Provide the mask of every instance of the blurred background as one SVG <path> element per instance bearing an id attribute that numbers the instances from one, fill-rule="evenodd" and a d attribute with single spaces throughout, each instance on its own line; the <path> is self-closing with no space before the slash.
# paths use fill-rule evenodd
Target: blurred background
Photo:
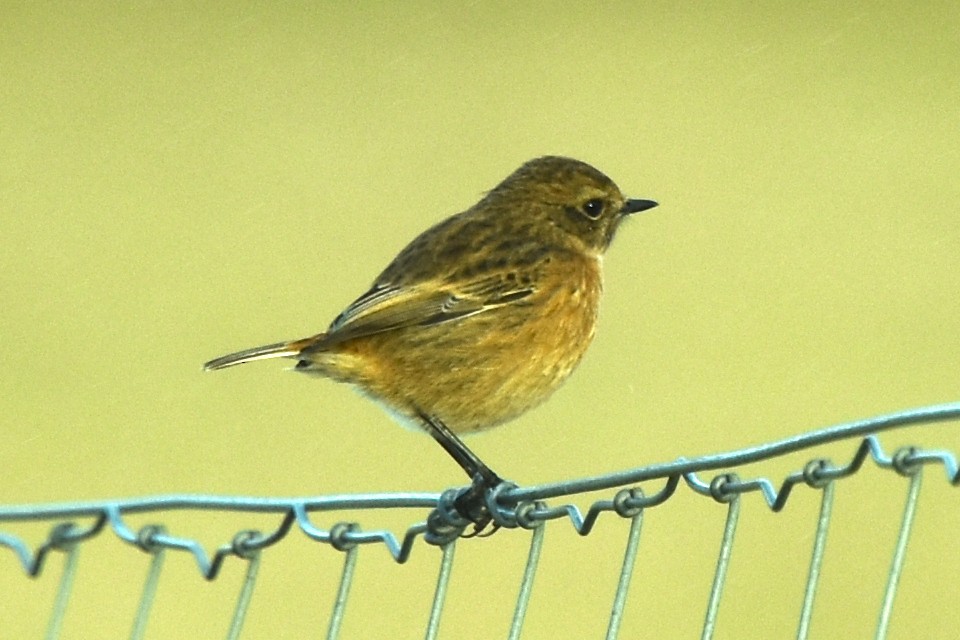
<path id="1" fill-rule="evenodd" d="M 960 398 L 960 179 L 960 5 L 951 2 L 739 3 L 391 3 L 60 3 L 0 3 L 0 333 L 5 341 L 0 363 L 0 505 L 187 492 L 267 496 L 379 491 L 437 491 L 464 483 L 460 471 L 430 439 L 398 428 L 378 407 L 341 385 L 287 373 L 276 361 L 205 375 L 201 363 L 227 351 L 320 332 L 420 230 L 469 206 L 525 160 L 543 154 L 571 155 L 603 169 L 630 195 L 662 203 L 623 227 L 606 259 L 606 292 L 597 339 L 579 370 L 547 405 L 468 443 L 498 472 L 525 486 L 744 447 L 828 424 Z M 689 638 L 698 635 L 725 511 L 685 492 L 648 516 L 623 637 Z M 716 637 L 790 637 L 795 629 L 819 496 L 803 489 L 783 514 L 772 514 L 757 500 L 746 504 Z M 843 487 L 813 628 L 814 637 L 868 637 L 872 632 L 906 484 L 869 468 Z M 605 627 L 628 523 L 609 516 L 585 539 L 561 524 L 550 527 L 524 638 L 598 637 Z M 952 582 L 937 578 L 957 574 L 957 495 L 931 473 L 911 546 L 892 638 L 951 638 L 960 621 Z M 319 636 L 333 599 L 341 555 L 296 535 L 266 552 L 244 638 Z M 437 550 L 421 544 L 405 566 L 375 548 L 362 554 L 343 637 L 421 638 L 439 562 Z M 504 530 L 492 538 L 461 543 L 442 630 L 447 638 L 504 637 L 530 536 Z M 85 546 L 63 638 L 108 638 L 127 634 L 149 559 L 106 535 Z M 230 560 L 215 583 L 202 581 L 189 557 L 169 556 L 147 637 L 222 637 L 245 566 Z M 0 637 L 40 637 L 60 574 L 57 557 L 38 580 L 26 579 L 11 553 L 0 553 Z M 273 524 L 214 514 L 174 514 L 165 523 L 214 547 L 240 528 Z M 960 424 L 890 435 L 886 441 L 960 449 Z M 803 465 L 796 459 L 763 467 L 770 474 Z M 382 518 L 400 528 L 424 515 Z M 853 444 L 831 449 L 835 461 L 847 460 Z M 42 527 L 16 529 L 40 540 Z"/>

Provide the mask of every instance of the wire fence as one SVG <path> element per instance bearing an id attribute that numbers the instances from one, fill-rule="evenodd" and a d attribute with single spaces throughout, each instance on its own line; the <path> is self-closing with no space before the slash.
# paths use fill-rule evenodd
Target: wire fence
<path id="1" fill-rule="evenodd" d="M 873 637 L 887 637 L 919 498 L 924 466 L 941 467 L 951 487 L 960 484 L 956 453 L 909 446 L 887 452 L 877 434 L 895 428 L 926 425 L 960 419 L 960 402 L 922 408 L 836 426 L 756 447 L 528 488 L 505 483 L 487 494 L 487 507 L 500 528 L 530 531 L 530 543 L 508 634 L 512 640 L 521 637 L 543 549 L 545 523 L 566 519 L 580 535 L 589 536 L 600 516 L 609 512 L 629 521 L 620 572 L 606 625 L 606 639 L 618 638 L 637 561 L 644 514 L 669 500 L 683 486 L 726 507 L 726 519 L 702 624 L 701 639 L 714 638 L 743 499 L 757 493 L 772 512 L 782 511 L 797 485 L 820 491 L 819 515 L 812 533 L 812 548 L 796 628 L 796 638 L 808 638 L 824 559 L 837 482 L 856 474 L 869 461 L 906 479 L 905 501 Z M 438 638 L 458 541 L 469 523 L 458 514 L 453 504 L 462 487 L 439 493 L 356 494 L 300 498 L 268 498 L 177 495 L 91 502 L 0 507 L 0 524 L 35 522 L 53 523 L 44 541 L 32 547 L 19 535 L 0 529 L 0 546 L 13 553 L 27 577 L 40 577 L 53 554 L 64 554 L 54 605 L 46 626 L 46 638 L 59 638 L 78 569 L 77 552 L 86 543 L 109 532 L 125 544 L 148 554 L 151 558 L 129 638 L 144 638 L 167 553 L 182 553 L 191 556 L 204 579 L 215 581 L 228 558 L 246 562 L 246 573 L 238 594 L 226 637 L 239 639 L 255 588 L 263 552 L 297 532 L 344 554 L 333 609 L 327 619 L 326 638 L 339 638 L 348 607 L 360 548 L 376 545 L 386 549 L 397 563 L 406 563 L 416 548 L 425 554 L 432 547 L 441 550 L 440 568 L 426 620 L 424 638 Z M 278 526 L 267 531 L 244 528 L 209 554 L 199 540 L 173 534 L 162 523 L 161 513 L 186 510 L 274 515 Z M 856 440 L 850 460 L 840 465 L 818 456 L 777 482 L 762 476 L 743 478 L 736 472 L 746 465 L 844 440 Z M 365 530 L 360 522 L 346 520 L 325 528 L 316 524 L 317 515 L 347 511 L 365 513 L 374 510 L 414 510 L 427 516 L 398 536 L 386 529 Z M 571 502 L 547 503 L 596 491 L 613 492 L 591 504 L 585 512 Z M 128 523 L 131 516 L 145 514 L 155 518 L 155 524 L 135 528 Z M 638 486 L 657 483 L 654 491 Z"/>

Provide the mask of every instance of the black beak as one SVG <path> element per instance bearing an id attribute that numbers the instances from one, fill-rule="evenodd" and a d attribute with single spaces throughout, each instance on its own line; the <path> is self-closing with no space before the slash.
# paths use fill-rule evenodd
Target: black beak
<path id="1" fill-rule="evenodd" d="M 640 199 L 627 199 L 625 202 L 621 210 L 621 214 L 630 214 L 644 211 L 659 206 L 656 201 Z"/>

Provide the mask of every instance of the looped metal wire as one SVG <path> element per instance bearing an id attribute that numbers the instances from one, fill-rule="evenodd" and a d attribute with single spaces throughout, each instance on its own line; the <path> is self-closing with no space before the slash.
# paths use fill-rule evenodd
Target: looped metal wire
<path id="1" fill-rule="evenodd" d="M 512 508 L 507 508 L 503 506 L 501 496 L 519 488 L 515 483 L 507 481 L 503 481 L 485 492 L 485 504 L 495 524 L 501 527 L 508 528 L 516 528 L 518 525 L 516 519 L 516 502 Z"/>
<path id="2" fill-rule="evenodd" d="M 431 545 L 443 546 L 457 539 L 471 522 L 457 511 L 455 501 L 465 489 L 452 488 L 445 491 L 441 494 L 437 502 L 436 508 L 431 511 L 427 518 L 427 528 L 424 534 L 424 540 Z"/>
<path id="3" fill-rule="evenodd" d="M 617 492 L 612 501 L 614 511 L 623 518 L 631 518 L 640 514 L 643 510 L 646 502 L 644 493 L 642 489 L 637 487 L 623 489 Z"/>
<path id="4" fill-rule="evenodd" d="M 709 490 L 710 494 L 717 502 L 724 503 L 729 503 L 739 495 L 742 486 L 737 475 L 733 473 L 726 473 L 714 477 L 709 484 Z"/>
<path id="5" fill-rule="evenodd" d="M 73 522 L 65 522 L 55 525 L 51 530 L 48 539 L 48 543 L 51 548 L 61 550 L 66 550 L 88 538 L 95 536 L 101 531 L 107 519 L 101 516 L 91 525 L 87 527 L 83 527 Z"/>
<path id="6" fill-rule="evenodd" d="M 135 545 L 145 552 L 150 553 L 156 553 L 162 549 L 162 545 L 157 541 L 157 537 L 166 533 L 164 525 L 154 524 L 143 526 L 137 533 L 135 540 Z"/>
<path id="7" fill-rule="evenodd" d="M 539 501 L 534 502 L 524 502 L 517 504 L 514 510 L 514 518 L 517 526 L 521 527 L 528 530 L 532 530 L 543 525 L 546 520 L 541 516 L 547 511 L 547 506 L 545 502 Z"/>
<path id="8" fill-rule="evenodd" d="M 834 479 L 828 476 L 826 472 L 834 467 L 827 458 L 814 458 L 804 465 L 802 472 L 802 476 L 805 483 L 812 488 L 821 489 Z"/>
<path id="9" fill-rule="evenodd" d="M 82 529 L 73 522 L 65 522 L 53 526 L 49 534 L 48 541 L 50 548 L 60 550 L 65 550 L 73 546 L 82 539 Z"/>
<path id="10" fill-rule="evenodd" d="M 251 529 L 241 531 L 235 534 L 230 545 L 232 552 L 237 556 L 248 560 L 253 558 L 263 547 L 263 542 L 265 538 L 259 531 Z"/>
<path id="11" fill-rule="evenodd" d="M 900 448 L 894 452 L 891 463 L 894 469 L 901 475 L 908 477 L 912 476 L 919 472 L 922 467 L 922 463 L 916 460 L 917 448 L 912 446 Z"/>
<path id="12" fill-rule="evenodd" d="M 683 483 L 697 494 L 731 506 L 710 606 L 719 604 L 720 587 L 732 547 L 741 494 L 758 494 L 774 513 L 783 509 L 796 485 L 814 488 L 822 492 L 822 507 L 804 609 L 807 622 L 823 552 L 835 481 L 855 474 L 867 461 L 910 478 L 910 494 L 885 601 L 891 604 L 918 498 L 922 466 L 935 465 L 943 469 L 949 483 L 960 486 L 960 468 L 953 452 L 904 447 L 889 455 L 875 433 L 900 426 L 928 424 L 960 418 L 960 402 L 882 416 L 819 430 L 761 446 L 697 458 L 679 458 L 671 462 L 541 486 L 520 487 L 508 482 L 483 493 L 483 504 L 492 520 L 501 527 L 532 530 L 531 549 L 513 629 L 519 630 L 548 519 L 568 522 L 582 537 L 589 534 L 602 514 L 609 512 L 632 520 L 615 610 L 622 610 L 645 510 L 666 503 Z M 360 494 L 294 498 L 269 498 L 175 495 L 81 503 L 14 506 L 0 506 L 0 523 L 43 520 L 56 522 L 43 543 L 33 549 L 19 536 L 0 529 L 0 550 L 9 548 L 29 576 L 38 576 L 51 550 L 66 553 L 68 567 L 76 567 L 77 545 L 109 528 L 123 542 L 152 554 L 149 588 L 145 588 L 143 602 L 150 602 L 165 551 L 186 553 L 192 557 L 204 579 L 215 580 L 225 559 L 235 556 L 249 561 L 245 590 L 237 611 L 245 611 L 262 550 L 281 541 L 295 528 L 309 538 L 345 554 L 344 573 L 338 605 L 341 617 L 359 547 L 372 544 L 385 547 L 397 563 L 406 563 L 419 538 L 444 550 L 442 577 L 449 579 L 454 543 L 471 523 L 456 510 L 456 498 L 469 488 L 457 487 L 441 493 Z M 264 532 L 245 529 L 209 552 L 196 538 L 170 534 L 162 523 L 134 529 L 125 520 L 130 515 L 176 510 L 272 514 L 280 520 L 275 528 Z M 777 481 L 761 476 L 741 479 L 732 469 L 853 436 L 860 438 L 849 461 L 838 465 L 823 457 L 813 457 L 800 469 Z M 416 519 L 401 535 L 383 529 L 364 531 L 359 523 L 339 521 L 328 528 L 318 525 L 329 512 L 386 508 L 409 510 Z M 572 502 L 561 500 L 551 506 L 546 500 L 615 488 L 611 498 L 595 500 L 584 513 Z M 65 570 L 61 590 L 68 593 L 70 573 Z M 885 605 L 884 620 L 889 621 L 890 606 Z M 619 624 L 619 617 L 613 616 L 611 630 Z M 85 517 L 93 520 L 90 524 L 76 524 Z M 706 629 L 716 620 L 711 612 Z"/>
<path id="13" fill-rule="evenodd" d="M 874 433 L 887 429 L 960 418 L 960 402 L 917 409 L 831 427 L 757 447 L 699 458 L 679 458 L 673 462 L 548 485 L 521 487 L 506 484 L 485 496 L 492 517 L 504 526 L 523 526 L 518 520 L 519 505 L 551 498 L 653 481 L 664 482 L 662 488 L 643 497 L 645 509 L 664 503 L 675 493 L 681 479 L 697 493 L 729 500 L 733 493 L 759 492 L 773 512 L 782 510 L 797 483 L 815 487 L 856 473 L 866 461 L 873 460 L 878 466 L 912 474 L 919 465 L 939 465 L 952 485 L 960 484 L 960 470 L 954 455 L 946 451 L 912 449 L 892 456 L 885 452 Z M 401 537 L 384 530 L 362 531 L 358 526 L 341 538 L 361 544 L 383 543 L 397 562 L 406 562 L 418 537 L 441 546 L 455 539 L 470 524 L 455 510 L 453 501 L 463 488 L 455 488 L 443 493 L 364 494 L 293 499 L 174 495 L 104 502 L 0 507 L 0 522 L 23 520 L 94 518 L 94 522 L 86 527 L 75 524 L 57 529 L 44 544 L 33 550 L 19 537 L 0 530 L 0 547 L 14 552 L 28 575 L 38 575 L 49 552 L 92 537 L 108 526 L 120 539 L 139 548 L 162 549 L 191 553 L 204 577 L 214 580 L 225 557 L 236 554 L 229 542 L 209 555 L 196 540 L 173 535 L 161 529 L 138 533 L 125 524 L 127 514 L 185 509 L 222 510 L 278 514 L 283 519 L 273 532 L 245 541 L 244 549 L 265 548 L 284 538 L 295 526 L 310 539 L 331 544 L 331 531 L 312 524 L 311 513 L 345 509 L 386 508 L 431 509 L 426 521 L 410 525 Z M 839 465 L 819 460 L 784 478 L 779 487 L 764 477 L 736 483 L 723 479 L 708 483 L 699 480 L 697 473 L 727 469 L 855 435 L 862 438 L 850 462 Z M 523 507 L 523 524 L 566 518 L 580 535 L 588 535 L 601 513 L 618 510 L 612 500 L 598 500 L 585 513 L 569 502 L 528 511 Z"/>
<path id="14" fill-rule="evenodd" d="M 333 548 L 339 551 L 347 551 L 358 546 L 358 542 L 350 538 L 350 534 L 359 530 L 359 524 L 355 523 L 338 522 L 331 527 L 330 532 L 330 543 Z"/>

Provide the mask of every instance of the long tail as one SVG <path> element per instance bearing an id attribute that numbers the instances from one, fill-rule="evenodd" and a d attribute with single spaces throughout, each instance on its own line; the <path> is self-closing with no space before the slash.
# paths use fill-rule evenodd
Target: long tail
<path id="1" fill-rule="evenodd" d="M 203 368 L 208 371 L 217 370 L 253 361 L 266 359 L 295 357 L 300 354 L 304 346 L 304 340 L 290 342 L 282 342 L 248 349 L 216 358 L 204 364 Z"/>

